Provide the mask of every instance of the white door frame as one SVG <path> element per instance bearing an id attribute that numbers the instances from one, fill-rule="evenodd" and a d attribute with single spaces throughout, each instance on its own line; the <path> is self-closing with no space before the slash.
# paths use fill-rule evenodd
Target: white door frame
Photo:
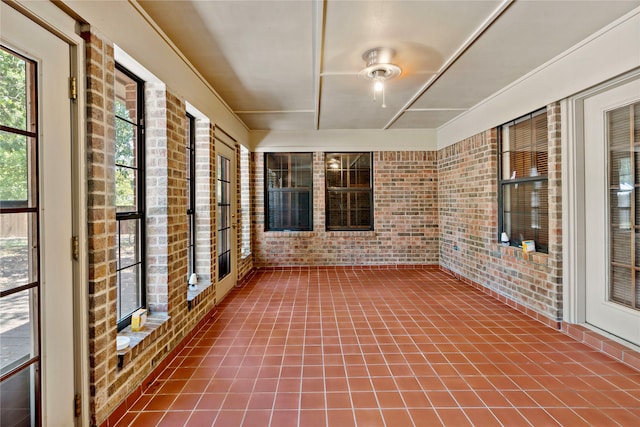
<path id="1" fill-rule="evenodd" d="M 640 79 L 640 68 L 562 101 L 562 182 L 562 205 L 563 215 L 562 219 L 563 271 L 563 299 L 564 305 L 563 320 L 569 322 L 586 326 L 586 264 L 585 241 L 586 230 L 585 215 L 585 193 L 584 176 L 585 172 L 584 131 L 584 101 L 588 98 L 622 85 L 636 79 Z"/>
<path id="2" fill-rule="evenodd" d="M 230 271 L 228 275 L 221 280 L 215 277 L 216 289 L 216 304 L 219 304 L 237 284 L 237 235 L 238 231 L 237 226 L 238 222 L 237 207 L 237 173 L 236 173 L 238 153 L 235 146 L 236 141 L 221 128 L 216 127 L 214 138 L 216 147 L 216 183 L 217 181 L 217 168 L 218 156 L 224 154 L 224 157 L 229 157 L 230 165 L 230 190 L 231 195 L 230 200 L 231 225 L 230 232 Z M 219 274 L 219 258 L 216 256 L 217 271 L 216 276 Z M 217 213 L 218 194 L 216 194 L 216 199 L 215 204 Z M 215 248 L 218 256 L 218 242 L 216 241 Z M 216 219 L 216 229 L 218 229 L 219 225 Z M 216 233 L 218 239 L 221 237 Z"/>
<path id="3" fill-rule="evenodd" d="M 7 0 L 7 4 L 18 11 L 68 44 L 70 49 L 70 77 L 76 77 L 77 99 L 71 103 L 71 114 L 72 160 L 72 234 L 78 237 L 79 246 L 78 259 L 73 262 L 73 302 L 74 344 L 76 391 L 81 397 L 81 415 L 76 421 L 77 426 L 90 426 L 89 398 L 88 327 L 88 290 L 86 285 L 88 278 L 86 207 L 85 138 L 85 64 L 84 41 L 76 32 L 77 21 L 50 2 L 19 1 Z"/>

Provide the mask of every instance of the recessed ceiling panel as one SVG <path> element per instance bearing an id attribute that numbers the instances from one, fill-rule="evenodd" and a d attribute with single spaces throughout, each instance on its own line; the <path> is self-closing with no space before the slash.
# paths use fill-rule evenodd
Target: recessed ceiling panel
<path id="1" fill-rule="evenodd" d="M 312 14 L 313 2 L 298 1 L 149 1 L 141 0 L 141 5 L 235 111 L 314 109 L 314 78 L 312 30 L 314 22 Z"/>
<path id="2" fill-rule="evenodd" d="M 323 72 L 353 72 L 363 68 L 362 54 L 369 49 L 377 47 L 392 47 L 396 52 L 395 62 L 408 74 L 436 72 L 444 61 L 457 49 L 500 3 L 499 1 L 344 1 L 328 0 L 326 6 Z"/>
<path id="3" fill-rule="evenodd" d="M 638 1 L 613 1 L 607 2 L 583 1 L 523 2 L 519 1 L 512 4 L 488 30 L 413 104 L 411 108 L 469 108 L 570 48 L 604 26 L 640 4 Z"/>

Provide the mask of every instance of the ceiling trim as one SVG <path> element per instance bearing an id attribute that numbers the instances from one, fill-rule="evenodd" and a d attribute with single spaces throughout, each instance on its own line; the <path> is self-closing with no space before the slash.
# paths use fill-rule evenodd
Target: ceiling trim
<path id="1" fill-rule="evenodd" d="M 283 113 L 313 113 L 316 111 L 314 110 L 309 109 L 307 110 L 243 110 L 235 111 L 236 114 L 262 114 Z"/>
<path id="2" fill-rule="evenodd" d="M 320 123 L 320 116 L 322 85 L 322 74 L 324 50 L 325 26 L 326 0 L 315 2 L 316 6 L 313 10 L 312 15 L 314 19 L 312 34 L 314 44 L 312 48 L 314 49 L 314 68 L 315 104 L 315 111 L 309 111 L 315 113 L 314 120 L 315 129 L 318 130 Z"/>
<path id="3" fill-rule="evenodd" d="M 370 129 L 332 129 L 330 130 L 304 131 L 250 131 L 250 149 L 254 152 L 271 152 L 348 151 L 435 151 L 437 148 L 436 129 L 394 129 L 390 130 Z"/>
<path id="4" fill-rule="evenodd" d="M 468 108 L 409 108 L 405 111 L 410 112 L 425 112 L 444 111 L 467 111 L 470 109 Z"/>
<path id="5" fill-rule="evenodd" d="M 382 129 L 388 129 L 397 121 L 402 114 L 409 109 L 412 104 L 428 90 L 462 55 L 486 30 L 512 5 L 515 0 L 504 0 L 466 40 L 442 66 L 435 75 L 432 76 L 414 95 L 390 120 Z"/>

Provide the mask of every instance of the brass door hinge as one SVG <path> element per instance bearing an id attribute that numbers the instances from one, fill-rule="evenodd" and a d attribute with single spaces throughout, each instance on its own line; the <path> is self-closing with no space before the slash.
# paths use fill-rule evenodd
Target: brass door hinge
<path id="1" fill-rule="evenodd" d="M 74 400 L 74 408 L 75 418 L 80 417 L 81 413 L 81 396 L 80 394 L 76 394 Z"/>
<path id="2" fill-rule="evenodd" d="M 74 260 L 79 260 L 79 240 L 78 236 L 73 236 L 72 239 L 72 255 Z"/>
<path id="3" fill-rule="evenodd" d="M 69 98 L 73 100 L 77 100 L 77 81 L 76 77 L 70 77 L 69 80 Z"/>

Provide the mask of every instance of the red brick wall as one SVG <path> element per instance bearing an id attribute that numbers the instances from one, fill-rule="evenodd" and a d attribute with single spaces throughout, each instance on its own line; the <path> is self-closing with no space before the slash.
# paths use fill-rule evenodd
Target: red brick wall
<path id="1" fill-rule="evenodd" d="M 186 259 L 186 239 L 181 238 L 187 233 L 186 210 L 186 187 L 184 139 L 186 116 L 176 113 L 184 110 L 184 104 L 176 97 L 169 94 L 162 83 L 145 83 L 146 123 L 147 131 L 145 136 L 146 156 L 146 202 L 147 234 L 146 238 L 147 262 L 147 305 L 152 312 L 169 312 L 169 283 L 186 282 L 187 268 L 186 263 L 176 261 Z"/>
<path id="2" fill-rule="evenodd" d="M 255 267 L 276 266 L 374 265 L 421 265 L 438 263 L 437 167 L 435 152 L 418 151 L 414 152 L 373 152 L 374 186 L 374 231 L 358 232 L 326 232 L 325 227 L 324 205 L 325 193 L 324 170 L 324 153 L 314 153 L 313 221 L 315 230 L 307 232 L 264 232 L 264 153 L 253 153 L 251 161 L 253 197 L 252 211 L 253 225 L 253 239 L 252 244 L 253 260 Z"/>
<path id="3" fill-rule="evenodd" d="M 214 243 L 216 235 L 215 178 L 215 146 L 213 142 L 214 129 L 209 120 L 196 119 L 195 151 L 196 162 L 195 183 L 196 187 L 195 226 L 196 248 L 196 270 L 199 282 L 204 283 L 214 283 L 217 276 L 217 268 Z M 215 292 L 212 297 L 215 301 Z"/>
<path id="4" fill-rule="evenodd" d="M 560 108 L 558 104 L 549 105 L 547 112 L 549 127 L 549 211 L 550 215 L 549 254 L 523 254 L 520 249 L 513 247 L 504 247 L 497 242 L 498 225 L 497 129 L 491 129 L 438 151 L 438 195 L 440 242 L 440 265 L 455 274 L 483 286 L 508 299 L 553 320 L 561 319 L 562 308 L 561 267 L 561 207 Z"/>
<path id="5" fill-rule="evenodd" d="M 88 272 L 89 318 L 89 342 L 90 398 L 91 420 L 93 424 L 106 416 L 105 407 L 108 403 L 109 397 L 110 373 L 114 372 L 117 366 L 115 351 L 116 327 L 116 269 L 115 250 L 116 246 L 115 171 L 115 116 L 111 112 L 114 107 L 114 85 L 115 67 L 113 46 L 104 42 L 98 34 L 89 31 L 88 27 L 83 29 L 82 35 L 86 43 L 85 47 L 87 79 L 86 101 L 87 133 L 86 144 L 87 170 Z"/>
<path id="6" fill-rule="evenodd" d="M 146 152 L 147 276 L 150 319 L 144 333 L 130 333 L 134 347 L 120 354 L 125 365 L 119 367 L 119 356 L 116 350 L 117 322 L 116 315 L 116 253 L 114 80 L 115 68 L 113 45 L 88 25 L 81 32 L 85 42 L 87 81 L 87 122 L 86 126 L 88 251 L 89 323 L 89 375 L 90 391 L 89 402 L 91 425 L 100 425 L 123 410 L 126 396 L 139 394 L 145 381 L 179 345 L 213 311 L 215 299 L 215 285 L 199 296 L 198 304 L 190 309 L 187 303 L 187 240 L 186 157 L 185 153 L 186 135 L 185 101 L 161 83 L 146 82 L 145 86 Z M 205 206 L 209 213 L 209 228 L 201 231 L 210 244 L 208 257 L 213 260 L 215 244 L 213 206 L 214 182 L 212 178 L 214 155 L 209 151 L 213 145 L 212 126 L 208 123 L 198 127 L 197 151 L 203 155 L 196 159 L 208 190 L 199 189 L 198 197 L 207 199 Z M 210 260 L 205 265 L 208 275 L 215 275 L 215 267 Z"/>

